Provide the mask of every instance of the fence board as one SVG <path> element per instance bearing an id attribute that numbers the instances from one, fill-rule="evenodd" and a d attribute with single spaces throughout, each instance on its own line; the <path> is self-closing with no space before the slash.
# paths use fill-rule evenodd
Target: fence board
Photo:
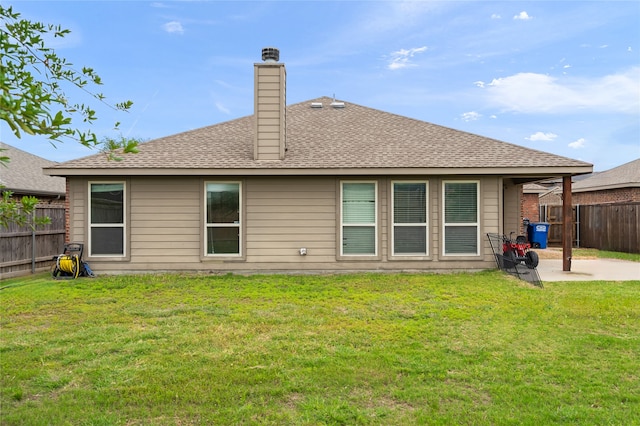
<path id="1" fill-rule="evenodd" d="M 574 206 L 574 245 L 581 247 L 612 251 L 631 253 L 640 253 L 640 216 L 638 212 L 640 208 L 640 203 L 586 205 Z M 548 243 L 552 245 L 562 243 L 562 206 L 541 206 L 541 217 L 551 224 L 548 237 Z"/>
<path id="2" fill-rule="evenodd" d="M 638 232 L 640 225 L 640 217 L 638 213 L 640 203 L 594 205 L 580 206 L 581 224 L 581 246 L 604 250 L 631 253 L 640 253 L 640 236 Z"/>
<path id="3" fill-rule="evenodd" d="M 7 278 L 30 273 L 32 269 L 33 241 L 32 230 L 27 226 L 20 227 L 15 224 L 10 224 L 9 227 L 0 231 L 0 278 Z M 51 259 L 63 249 L 65 238 L 65 209 L 61 206 L 50 206 L 46 207 L 38 207 L 35 214 L 39 217 L 47 217 L 51 218 L 51 223 L 37 228 L 35 235 L 35 264 L 36 270 L 48 269 L 52 263 Z"/>

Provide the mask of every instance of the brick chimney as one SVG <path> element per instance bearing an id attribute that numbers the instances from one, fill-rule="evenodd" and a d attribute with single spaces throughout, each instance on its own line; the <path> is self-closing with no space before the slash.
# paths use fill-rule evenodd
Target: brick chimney
<path id="1" fill-rule="evenodd" d="M 286 72 L 284 64 L 279 62 L 279 51 L 275 48 L 263 48 L 262 53 L 263 63 L 254 63 L 254 112 L 255 116 L 254 125 L 254 160 L 281 160 L 285 158 L 286 144 Z"/>

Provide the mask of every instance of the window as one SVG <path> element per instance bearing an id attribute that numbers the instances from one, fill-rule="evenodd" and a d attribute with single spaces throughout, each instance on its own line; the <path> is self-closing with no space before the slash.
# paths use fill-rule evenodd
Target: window
<path id="1" fill-rule="evenodd" d="M 341 221 L 341 229 L 342 245 L 341 250 L 343 255 L 377 255 L 377 205 L 376 201 L 377 185 L 375 182 L 343 182 L 341 189 L 341 204 L 342 208 Z"/>
<path id="2" fill-rule="evenodd" d="M 424 256 L 428 254 L 427 243 L 427 198 L 428 194 L 427 181 L 421 182 L 393 182 L 392 186 L 393 198 L 392 196 L 393 228 L 393 255 L 409 256 L 412 255 L 420 255 Z"/>
<path id="3" fill-rule="evenodd" d="M 444 227 L 444 255 L 479 255 L 479 183 L 476 181 L 449 181 L 443 183 Z"/>
<path id="4" fill-rule="evenodd" d="M 205 183 L 206 196 L 205 229 L 205 237 L 206 255 L 213 255 L 236 256 L 241 254 L 241 245 L 240 240 L 241 228 L 240 224 L 241 212 L 241 185 L 237 182 L 226 182 L 222 183 Z"/>
<path id="5" fill-rule="evenodd" d="M 95 256 L 124 256 L 125 252 L 124 238 L 125 234 L 125 184 L 121 182 L 108 183 L 89 183 L 89 190 L 90 205 L 89 214 L 89 237 L 90 255 Z"/>

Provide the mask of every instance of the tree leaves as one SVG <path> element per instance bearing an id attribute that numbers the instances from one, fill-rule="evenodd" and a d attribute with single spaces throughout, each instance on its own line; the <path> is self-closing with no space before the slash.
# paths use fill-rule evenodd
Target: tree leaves
<path id="1" fill-rule="evenodd" d="M 12 223 L 21 226 L 28 225 L 33 231 L 38 226 L 44 225 L 50 223 L 50 218 L 46 217 L 36 217 L 35 214 L 38 198 L 31 196 L 24 196 L 18 200 L 12 197 L 13 193 L 10 191 L 3 191 L 0 201 L 0 226 L 6 228 Z"/>
<path id="2" fill-rule="evenodd" d="M 48 36 L 63 38 L 71 32 L 59 26 L 26 20 L 10 6 L 6 7 L 0 5 L 0 120 L 5 121 L 15 136 L 21 138 L 22 134 L 47 136 L 54 143 L 70 139 L 90 148 L 100 147 L 96 134 L 90 130 L 81 130 L 74 125 L 78 120 L 90 125 L 98 118 L 92 105 L 70 101 L 63 87 L 74 88 L 89 95 L 99 103 L 116 110 L 127 111 L 133 104 L 129 100 L 111 105 L 102 93 L 94 93 L 93 87 L 102 85 L 102 80 L 93 68 L 86 67 L 76 70 L 73 65 L 44 43 Z M 48 218 L 35 218 L 34 211 L 38 200 L 34 197 L 24 197 L 19 201 L 13 198 L 11 192 L 5 191 L 0 199 L 0 226 L 7 227 L 9 223 L 28 224 L 31 228 L 48 222 Z M 110 159 L 121 160 L 116 151 L 126 154 L 138 152 L 138 140 L 122 140 L 103 143 L 102 149 Z M 0 166 L 7 166 L 10 158 L 0 155 Z"/>
<path id="3" fill-rule="evenodd" d="M 102 150 L 110 161 L 122 161 L 120 154 L 134 154 L 139 152 L 138 146 L 142 141 L 138 139 L 128 139 L 120 135 L 119 139 L 107 137 L 100 142 L 102 146 Z"/>
<path id="4" fill-rule="evenodd" d="M 72 139 L 88 147 L 98 147 L 99 143 L 93 130 L 81 130 L 73 125 L 79 120 L 86 124 L 92 124 L 98 119 L 95 108 L 88 104 L 71 102 L 63 87 L 73 87 L 88 94 L 99 103 L 107 106 L 115 110 L 128 111 L 133 103 L 129 100 L 112 104 L 108 103 L 104 94 L 93 91 L 93 87 L 103 85 L 102 80 L 93 68 L 84 66 L 77 71 L 72 64 L 45 44 L 46 37 L 64 37 L 71 32 L 58 25 L 48 25 L 23 19 L 11 6 L 7 7 L 0 5 L 0 107 L 0 118 L 7 123 L 15 136 L 20 139 L 23 133 L 31 135 L 43 135 L 55 142 L 62 142 L 67 139 Z"/>

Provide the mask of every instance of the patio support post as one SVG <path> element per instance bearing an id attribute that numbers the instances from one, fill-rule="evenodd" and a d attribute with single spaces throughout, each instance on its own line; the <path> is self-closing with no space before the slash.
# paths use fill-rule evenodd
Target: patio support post
<path id="1" fill-rule="evenodd" d="M 563 271 L 571 271 L 572 245 L 573 236 L 572 233 L 573 229 L 572 214 L 572 180 L 571 176 L 563 176 L 563 231 L 562 235 L 563 259 Z"/>

